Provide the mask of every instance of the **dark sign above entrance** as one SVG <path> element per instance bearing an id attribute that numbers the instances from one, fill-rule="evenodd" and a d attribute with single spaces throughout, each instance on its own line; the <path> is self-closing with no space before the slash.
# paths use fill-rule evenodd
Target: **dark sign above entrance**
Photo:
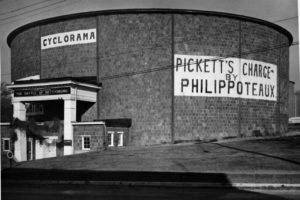
<path id="1" fill-rule="evenodd" d="M 34 88 L 22 90 L 19 90 L 15 89 L 14 92 L 14 97 L 19 97 L 34 96 L 38 96 L 53 95 L 70 94 L 70 87 L 66 87 L 46 88 L 42 88 L 38 87 L 40 88 Z"/>
<path id="2" fill-rule="evenodd" d="M 72 140 L 64 140 L 64 146 L 72 146 Z"/>

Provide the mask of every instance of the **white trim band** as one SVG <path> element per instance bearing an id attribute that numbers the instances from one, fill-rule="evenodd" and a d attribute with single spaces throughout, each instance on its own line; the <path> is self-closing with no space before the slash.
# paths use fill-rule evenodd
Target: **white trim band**
<path id="1" fill-rule="evenodd" d="M 71 122 L 73 126 L 74 125 L 105 125 L 105 122 L 100 121 L 98 122 Z"/>
<path id="2" fill-rule="evenodd" d="M 9 122 L 0 122 L 0 126 L 8 126 L 12 124 Z"/>

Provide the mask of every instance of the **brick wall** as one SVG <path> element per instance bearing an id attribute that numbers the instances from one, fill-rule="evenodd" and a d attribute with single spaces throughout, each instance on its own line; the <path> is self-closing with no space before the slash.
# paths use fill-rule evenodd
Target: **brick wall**
<path id="1" fill-rule="evenodd" d="M 11 44 L 11 80 L 14 81 L 17 79 L 35 75 L 40 75 L 40 61 L 41 63 L 40 56 L 40 27 L 35 27 L 26 30 L 17 35 L 14 39 Z"/>
<path id="2" fill-rule="evenodd" d="M 238 116 L 237 99 L 231 98 L 201 97 L 189 97 L 175 96 L 174 99 L 175 105 L 174 109 L 175 115 L 175 140 L 187 140 L 204 139 L 237 135 L 238 122 L 237 121 Z M 200 55 L 222 57 L 238 57 L 238 30 L 239 20 L 212 16 L 176 15 L 174 16 L 175 24 L 175 54 Z"/>
<path id="3" fill-rule="evenodd" d="M 87 135 L 91 136 L 91 142 L 90 151 L 93 151 L 101 149 L 103 146 L 103 134 L 104 128 L 103 130 L 103 125 L 96 124 L 92 125 L 73 125 L 74 143 L 74 149 L 75 153 L 77 153 L 88 152 L 82 149 L 82 137 L 83 135 Z"/>
<path id="4" fill-rule="evenodd" d="M 264 26 L 249 22 L 241 22 L 241 44 L 242 58 L 256 60 L 274 64 L 277 65 L 277 73 L 280 74 L 280 70 L 282 66 L 279 66 L 278 59 L 278 49 L 275 48 L 278 44 L 279 35 L 278 32 L 265 26 Z M 240 100 L 241 132 L 242 136 L 246 136 L 259 135 L 257 136 L 275 134 L 278 130 L 279 124 L 277 123 L 278 109 L 278 103 L 271 101 L 243 99 L 242 99 Z M 279 82 L 282 80 L 278 78 L 277 81 Z M 279 87 L 279 84 L 276 85 Z"/>
<path id="5" fill-rule="evenodd" d="M 131 118 L 132 122 L 131 133 L 130 137 L 131 145 L 139 145 L 152 144 L 170 141 L 171 127 L 171 98 L 172 94 L 171 69 L 159 71 L 154 71 L 150 73 L 139 74 L 128 76 L 124 76 L 125 73 L 136 73 L 147 70 L 150 70 L 158 67 L 171 65 L 171 38 L 170 15 L 161 15 L 142 14 L 140 15 L 125 15 L 99 16 L 100 37 L 99 44 L 99 76 L 103 86 L 100 92 L 100 115 L 102 119 L 125 118 Z M 121 74 L 122 77 L 118 77 L 107 79 L 105 78 Z"/>
<path id="6" fill-rule="evenodd" d="M 92 121 L 98 118 L 97 115 L 97 103 L 94 103 L 91 107 L 86 110 L 81 117 L 81 121 L 83 122 L 87 122 Z"/>
<path id="7" fill-rule="evenodd" d="M 72 77 L 91 76 L 95 76 L 96 70 L 96 43 L 89 43 L 91 44 L 86 44 L 66 46 L 47 49 L 41 51 L 41 78 L 53 78 L 70 76 Z M 88 18 L 83 18 L 53 23 L 41 26 L 41 36 L 65 32 L 78 30 L 96 28 L 96 21 L 95 17 L 86 17 Z"/>
<path id="8" fill-rule="evenodd" d="M 295 95 L 294 88 L 295 83 L 291 81 L 289 83 L 289 117 L 293 117 L 297 116 L 295 114 L 297 113 L 295 113 L 296 111 L 295 97 L 296 99 Z"/>

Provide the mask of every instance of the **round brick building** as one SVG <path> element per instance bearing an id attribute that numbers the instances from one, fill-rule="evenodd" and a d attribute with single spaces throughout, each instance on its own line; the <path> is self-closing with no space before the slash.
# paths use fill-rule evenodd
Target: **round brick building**
<path id="1" fill-rule="evenodd" d="M 8 36 L 8 43 L 11 48 L 11 57 L 12 89 L 16 90 L 15 86 L 20 85 L 19 91 L 25 90 L 26 84 L 37 83 L 41 87 L 56 81 L 71 80 L 100 87 L 96 92 L 96 102 L 87 102 L 81 101 L 76 103 L 76 122 L 84 122 L 105 121 L 117 129 L 121 128 L 124 121 L 128 130 L 123 138 L 127 145 L 147 145 L 187 140 L 198 140 L 219 138 L 270 135 L 279 134 L 287 130 L 288 114 L 289 60 L 289 47 L 292 42 L 292 36 L 288 31 L 270 22 L 243 16 L 225 13 L 189 10 L 151 9 L 134 9 L 132 10 L 116 10 L 82 13 L 52 18 L 31 23 L 18 28 Z M 57 109 L 63 110 L 63 104 L 57 103 Z M 33 77 L 39 80 L 29 80 L 25 77 Z M 63 120 L 63 112 L 57 117 Z M 32 102 L 30 98 L 21 102 Z M 76 145 L 74 135 L 72 141 Z M 19 93 L 23 98 L 25 93 Z M 47 108 L 45 103 L 45 114 Z"/>

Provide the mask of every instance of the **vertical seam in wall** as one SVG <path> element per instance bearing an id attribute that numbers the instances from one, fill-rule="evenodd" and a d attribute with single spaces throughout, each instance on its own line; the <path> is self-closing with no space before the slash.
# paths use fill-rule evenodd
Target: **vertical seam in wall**
<path id="1" fill-rule="evenodd" d="M 99 16 L 96 16 L 96 35 L 97 33 L 96 38 L 97 38 L 96 43 L 96 78 L 98 86 L 99 84 Z M 100 119 L 100 92 L 102 88 L 97 91 L 97 99 L 96 103 L 97 109 L 97 119 Z"/>
<path id="2" fill-rule="evenodd" d="M 279 39 L 279 33 L 277 33 L 276 43 L 276 47 L 277 45 L 279 46 L 278 50 L 277 54 L 278 52 L 277 69 L 277 98 L 276 115 L 276 127 L 277 125 L 276 130 L 277 128 L 276 132 L 280 133 L 280 102 L 281 104 L 280 93 L 280 63 L 281 59 L 280 58 L 281 47 L 281 43 Z"/>
<path id="3" fill-rule="evenodd" d="M 239 44 L 238 50 L 239 50 L 238 54 L 239 60 L 239 77 L 241 77 L 241 73 L 240 75 L 241 69 L 241 63 L 242 51 L 241 44 L 242 46 L 241 37 L 242 28 L 241 25 L 242 21 L 240 19 L 239 21 L 239 42 L 238 46 Z M 241 131 L 241 97 L 238 97 L 238 136 L 240 137 L 242 136 Z"/>
<path id="4" fill-rule="evenodd" d="M 41 26 L 39 26 L 39 40 L 40 46 L 39 44 L 40 58 L 39 62 L 40 68 L 40 79 L 42 79 L 42 56 L 41 41 Z"/>
<path id="5" fill-rule="evenodd" d="M 171 106 L 172 104 L 171 117 L 171 142 L 173 143 L 175 142 L 175 138 L 174 125 L 175 125 L 174 118 L 175 118 L 174 114 L 174 52 L 175 54 L 174 49 L 174 14 L 171 14 L 171 52 L 172 50 L 171 55 L 172 60 L 171 63 L 171 70 L 172 76 L 171 74 L 172 80 L 172 84 L 171 82 L 172 87 L 171 92 L 172 90 L 172 95 L 171 100 L 172 98 Z"/>

